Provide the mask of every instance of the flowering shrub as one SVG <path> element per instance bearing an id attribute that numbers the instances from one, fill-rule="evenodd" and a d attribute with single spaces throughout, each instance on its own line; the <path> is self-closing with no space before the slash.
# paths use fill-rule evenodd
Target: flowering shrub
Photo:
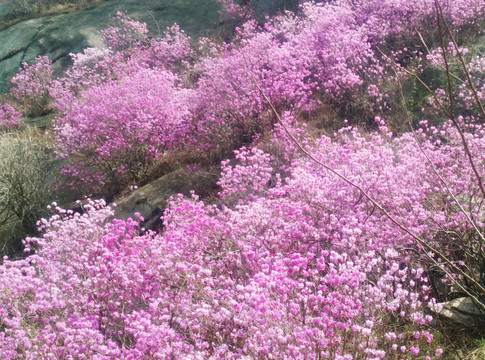
<path id="1" fill-rule="evenodd" d="M 19 123 L 19 119 L 21 118 L 22 114 L 14 109 L 12 106 L 6 103 L 7 104 L 0 104 L 0 129 L 3 130 L 9 130 L 18 127 Z"/>
<path id="2" fill-rule="evenodd" d="M 184 139 L 189 130 L 188 116 L 190 115 L 189 101 L 190 91 L 182 88 L 177 83 L 177 76 L 169 71 L 159 70 L 140 69 L 137 73 L 117 81 L 112 81 L 91 87 L 83 93 L 83 97 L 72 101 L 69 112 L 55 120 L 55 127 L 58 144 L 58 152 L 61 157 L 70 157 L 71 167 L 65 167 L 65 171 L 82 181 L 90 182 L 95 186 L 104 186 L 106 183 L 120 181 L 121 175 L 125 175 L 126 181 L 134 181 L 139 175 L 149 160 L 162 155 L 165 150 L 173 148 Z M 83 172 L 87 168 L 91 169 L 89 173 Z"/>
<path id="3" fill-rule="evenodd" d="M 83 91 L 106 82 L 117 80 L 134 75 L 141 69 L 155 69 L 175 71 L 181 71 L 192 55 L 189 38 L 177 25 L 167 28 L 163 36 L 155 39 L 149 39 L 146 32 L 146 25 L 128 18 L 122 14 L 118 14 L 118 21 L 122 22 L 120 28 L 114 27 L 107 29 L 107 33 L 112 34 L 104 39 L 106 48 L 87 48 L 81 53 L 71 55 L 73 65 L 67 69 L 63 76 L 55 80 L 49 90 L 49 94 L 54 98 L 54 106 L 62 112 L 69 112 L 73 101 L 82 95 Z M 131 34 L 130 39 L 141 31 L 144 41 L 130 41 L 126 40 L 126 44 L 118 46 L 112 44 L 117 41 L 122 43 L 124 38 L 129 36 L 124 33 Z M 118 40 L 117 35 L 123 38 Z M 128 26 L 130 30 L 123 29 Z"/>
<path id="4" fill-rule="evenodd" d="M 122 12 L 118 12 L 114 18 L 117 24 L 102 31 L 103 41 L 110 50 L 114 51 L 118 51 L 136 47 L 148 41 L 148 31 L 146 24 L 138 22 L 130 18 Z"/>
<path id="5" fill-rule="evenodd" d="M 271 157 L 260 150 L 255 148 L 249 150 L 244 147 L 235 151 L 235 158 L 240 161 L 243 165 L 230 166 L 230 160 L 226 160 L 222 162 L 222 173 L 218 185 L 222 187 L 223 191 L 218 194 L 228 203 L 230 197 L 243 201 L 250 201 L 265 188 L 271 177 L 273 170 L 271 166 Z"/>
<path id="6" fill-rule="evenodd" d="M 413 0 L 409 1 L 397 0 L 388 0 L 381 2 L 374 0 L 369 1 L 363 0 L 354 1 L 352 0 L 344 0 L 343 2 L 352 6 L 355 18 L 357 22 L 380 40 L 384 39 L 390 35 L 397 36 L 400 38 L 407 36 L 414 36 L 416 30 L 422 31 L 426 34 L 436 29 L 433 27 L 429 27 L 430 22 L 436 25 L 435 0 Z M 475 0 L 458 0 L 453 2 L 443 1 L 437 1 L 442 8 L 447 21 L 454 27 L 469 26 L 483 21 L 483 14 L 484 6 L 483 2 Z"/>
<path id="7" fill-rule="evenodd" d="M 52 81 L 53 72 L 52 63 L 48 57 L 44 56 L 37 56 L 33 65 L 29 65 L 24 62 L 19 72 L 11 80 L 13 85 L 10 92 L 16 101 L 25 108 L 27 115 L 32 116 L 39 116 L 49 111 L 50 100 L 49 93 L 49 87 Z"/>
<path id="8" fill-rule="evenodd" d="M 109 49 L 87 48 L 82 53 L 74 54 L 70 54 L 73 62 L 73 64 L 65 73 L 63 77 L 54 80 L 48 92 L 52 97 L 54 101 L 54 107 L 61 112 L 65 112 L 69 111 L 71 104 L 80 93 L 92 86 L 95 86 L 107 81 L 114 76 L 111 61 L 109 61 L 111 53 Z"/>
<path id="9" fill-rule="evenodd" d="M 217 0 L 221 7 L 220 14 L 226 17 L 230 20 L 240 20 L 249 17 L 250 10 L 248 4 L 241 4 L 237 3 L 233 0 Z"/>
<path id="10" fill-rule="evenodd" d="M 59 157 L 69 159 L 62 172 L 69 176 L 68 185 L 87 190 L 116 192 L 129 182 L 135 181 L 141 177 L 152 159 L 163 155 L 164 151 L 174 148 L 183 138 L 187 145 L 192 141 L 186 135 L 192 126 L 189 120 L 192 106 L 191 91 L 184 87 L 184 68 L 188 66 L 192 54 L 189 39 L 177 25 L 167 28 L 163 37 L 156 39 L 149 39 L 145 24 L 133 20 L 118 12 L 116 20 L 119 24 L 102 32 L 107 49 L 89 48 L 78 54 L 71 54 L 74 63 L 61 78 L 55 80 L 49 90 L 59 114 L 54 121 Z"/>
<path id="11" fill-rule="evenodd" d="M 166 29 L 163 37 L 154 39 L 151 39 L 150 46 L 146 50 L 147 54 L 138 54 L 142 59 L 145 55 L 149 60 L 147 61 L 150 67 L 160 67 L 172 69 L 173 67 L 188 65 L 190 59 L 193 54 L 190 43 L 190 39 L 178 25 L 174 24 L 173 26 Z"/>

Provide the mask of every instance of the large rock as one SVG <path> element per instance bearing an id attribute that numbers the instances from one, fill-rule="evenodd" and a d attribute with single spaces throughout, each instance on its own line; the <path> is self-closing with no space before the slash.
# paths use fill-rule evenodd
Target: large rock
<path id="1" fill-rule="evenodd" d="M 48 15 L 33 19 L 18 22 L 0 31 L 0 93 L 7 91 L 10 85 L 10 79 L 18 70 L 23 60 L 31 64 L 37 55 L 45 55 L 54 61 L 54 67 L 59 72 L 70 63 L 69 53 L 78 52 L 89 46 L 97 46 L 100 42 L 98 36 L 99 31 L 110 26 L 112 17 L 119 11 L 123 11 L 133 18 L 146 23 L 151 33 L 156 36 L 166 28 L 176 23 L 191 36 L 208 36 L 220 34 L 228 26 L 219 14 L 220 6 L 216 0 L 105 0 L 88 8 L 71 13 Z M 256 17 L 263 21 L 265 14 L 273 14 L 281 10 L 288 9 L 295 10 L 300 0 L 253 0 L 251 4 Z M 7 15 L 15 0 L 0 0 L 0 20 Z"/>
<path id="2" fill-rule="evenodd" d="M 148 0 L 112 0 L 99 3 L 89 8 L 72 13 L 45 16 L 39 18 L 21 21 L 0 31 L 0 92 L 6 91 L 10 84 L 10 79 L 18 70 L 23 60 L 31 63 L 36 56 L 45 55 L 54 61 L 54 66 L 58 69 L 64 68 L 70 61 L 69 53 L 82 51 L 85 47 L 99 45 L 98 32 L 112 24 L 111 20 L 118 10 L 125 12 L 134 19 L 147 23 L 149 29 L 154 36 L 167 27 L 177 23 L 191 36 L 203 34 L 209 35 L 219 27 L 220 21 L 218 13 L 219 6 L 215 0 Z M 9 2 L 0 1 L 0 13 L 4 13 L 8 10 Z"/>
<path id="3" fill-rule="evenodd" d="M 460 297 L 443 303 L 439 306 L 433 309 L 432 310 L 439 315 L 454 322 L 467 327 L 475 327 L 476 325 L 483 324 L 485 317 L 485 307 L 478 305 L 471 297 Z"/>
<path id="4" fill-rule="evenodd" d="M 209 169 L 190 171 L 184 168 L 176 170 L 136 190 L 129 195 L 116 201 L 115 214 L 116 218 L 126 219 L 133 216 L 135 212 L 141 213 L 145 220 L 143 226 L 147 228 L 156 229 L 160 223 L 160 217 L 167 205 L 167 201 L 170 197 L 179 193 L 189 196 L 192 189 L 197 193 L 203 195 L 207 195 L 215 190 L 215 184 L 219 176 L 218 166 Z"/>

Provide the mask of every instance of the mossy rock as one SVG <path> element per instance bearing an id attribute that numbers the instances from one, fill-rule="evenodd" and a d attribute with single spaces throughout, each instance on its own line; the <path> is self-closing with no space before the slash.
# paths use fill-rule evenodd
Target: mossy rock
<path id="1" fill-rule="evenodd" d="M 0 92 L 8 91 L 11 77 L 17 72 L 23 61 L 31 63 L 37 55 L 47 55 L 54 63 L 54 67 L 59 71 L 65 68 L 70 62 L 69 53 L 81 52 L 85 47 L 101 45 L 98 35 L 100 30 L 112 25 L 112 18 L 118 11 L 122 11 L 137 20 L 146 22 L 151 33 L 156 36 L 167 27 L 176 23 L 191 36 L 196 36 L 200 34 L 209 35 L 221 25 L 218 12 L 219 6 L 215 0 L 198 0 L 195 7 L 193 1 L 187 0 L 113 0 L 98 3 L 88 8 L 71 13 L 50 15 L 18 22 L 0 31 Z M 8 4 L 0 3 L 0 11 L 5 12 Z"/>

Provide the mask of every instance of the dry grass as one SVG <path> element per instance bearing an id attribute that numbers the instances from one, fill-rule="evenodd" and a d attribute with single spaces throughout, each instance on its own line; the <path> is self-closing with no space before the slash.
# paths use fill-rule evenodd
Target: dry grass
<path id="1" fill-rule="evenodd" d="M 485 359 L 485 343 L 484 345 L 482 340 L 482 345 L 478 348 L 468 354 L 466 358 L 468 360 L 481 360 Z"/>
<path id="2" fill-rule="evenodd" d="M 43 135 L 33 128 L 29 128 L 19 131 L 0 134 L 0 253 L 10 253 L 20 250 L 20 239 L 26 235 L 34 232 L 36 228 L 35 223 L 43 212 L 53 193 L 52 178 L 54 167 L 51 151 L 47 149 Z"/>

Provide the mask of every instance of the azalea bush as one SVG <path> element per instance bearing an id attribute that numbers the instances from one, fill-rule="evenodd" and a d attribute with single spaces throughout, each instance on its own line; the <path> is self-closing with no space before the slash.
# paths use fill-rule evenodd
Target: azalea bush
<path id="1" fill-rule="evenodd" d="M 182 143 L 190 144 L 189 130 L 193 128 L 190 119 L 192 115 L 192 90 L 185 85 L 183 69 L 187 66 L 191 53 L 189 38 L 176 25 L 166 30 L 164 37 L 157 39 L 148 39 L 146 32 L 146 26 L 119 13 L 115 16 L 120 26 L 106 29 L 102 34 L 107 49 L 88 48 L 79 54 L 72 54 L 73 64 L 63 76 L 52 82 L 48 90 L 58 114 L 54 121 L 54 126 L 58 156 L 67 160 L 62 172 L 72 178 L 66 182 L 68 186 L 81 187 L 87 192 L 116 193 L 129 183 L 142 179 L 152 160 L 164 156 L 165 152 L 178 146 Z"/>
<path id="2" fill-rule="evenodd" d="M 85 49 L 82 53 L 70 54 L 73 63 L 62 76 L 54 80 L 48 90 L 50 95 L 53 99 L 53 106 L 62 113 L 68 113 L 72 102 L 77 98 L 82 97 L 82 93 L 92 87 L 122 79 L 135 74 L 142 69 L 150 69 L 167 70 L 183 74 L 184 69 L 191 59 L 192 51 L 190 44 L 190 39 L 176 24 L 166 30 L 161 38 L 150 38 L 147 33 L 146 25 L 136 21 L 119 12 L 114 18 L 116 25 L 105 29 L 102 33 L 103 48 L 90 47 Z"/>
<path id="3" fill-rule="evenodd" d="M 22 116 L 22 114 L 14 109 L 10 104 L 6 103 L 4 104 L 0 104 L 0 129 L 3 131 L 8 131 L 16 129 L 19 125 L 19 120 Z"/>
<path id="4" fill-rule="evenodd" d="M 37 56 L 33 64 L 30 65 L 24 62 L 20 70 L 12 79 L 12 85 L 10 92 L 13 97 L 23 108 L 26 114 L 30 116 L 39 116 L 49 112 L 51 99 L 49 95 L 49 87 L 53 79 L 52 61 L 47 56 Z"/>
<path id="5" fill-rule="evenodd" d="M 84 92 L 82 99 L 73 101 L 67 114 L 55 120 L 55 127 L 59 156 L 69 159 L 69 164 L 64 168 L 64 172 L 83 182 L 91 183 L 94 188 L 101 188 L 107 184 L 120 187 L 125 182 L 139 179 L 150 159 L 162 156 L 166 150 L 171 149 L 185 139 L 189 124 L 187 119 L 190 108 L 187 99 L 191 92 L 177 85 L 177 76 L 169 71 L 142 69 L 137 73 L 123 79 L 95 86 Z"/>

